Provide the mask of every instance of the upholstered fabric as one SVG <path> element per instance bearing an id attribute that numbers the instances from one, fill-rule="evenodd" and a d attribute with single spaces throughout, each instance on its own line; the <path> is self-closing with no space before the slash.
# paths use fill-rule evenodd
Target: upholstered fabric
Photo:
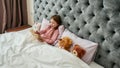
<path id="1" fill-rule="evenodd" d="M 42 18 L 45 18 L 50 19 L 51 16 L 55 14 L 59 14 L 61 16 L 62 20 L 62 24 L 64 24 L 69 30 L 77 35 L 82 38 L 90 40 L 99 44 L 98 51 L 97 49 L 97 54 L 95 60 L 97 63 L 102 65 L 106 68 L 120 68 L 120 0 L 34 0 L 34 6 L 35 12 L 34 10 L 35 16 L 34 14 L 34 19 L 37 23 L 37 21 L 42 21 Z"/>

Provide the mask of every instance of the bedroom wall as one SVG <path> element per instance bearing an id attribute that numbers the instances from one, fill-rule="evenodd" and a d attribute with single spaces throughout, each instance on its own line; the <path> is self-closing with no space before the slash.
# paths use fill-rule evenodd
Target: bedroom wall
<path id="1" fill-rule="evenodd" d="M 34 15 L 34 13 L 33 6 L 34 8 L 33 3 L 34 0 L 27 0 L 27 6 L 28 10 L 27 8 L 28 16 L 28 23 L 29 25 L 33 25 L 34 21 L 34 17 L 33 19 Z"/>

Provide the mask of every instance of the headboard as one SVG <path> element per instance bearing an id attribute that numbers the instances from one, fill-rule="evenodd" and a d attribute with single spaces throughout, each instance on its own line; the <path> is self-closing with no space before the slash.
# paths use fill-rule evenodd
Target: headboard
<path id="1" fill-rule="evenodd" d="M 43 18 L 51 19 L 50 18 L 51 16 L 55 14 L 59 14 L 61 16 L 62 20 L 62 24 L 66 25 L 65 26 L 65 27 L 78 36 L 82 38 L 90 40 L 99 44 L 97 52 L 95 59 L 95 62 L 105 67 L 106 68 L 120 68 L 120 0 L 34 0 L 34 21 L 37 22 L 41 22 Z"/>

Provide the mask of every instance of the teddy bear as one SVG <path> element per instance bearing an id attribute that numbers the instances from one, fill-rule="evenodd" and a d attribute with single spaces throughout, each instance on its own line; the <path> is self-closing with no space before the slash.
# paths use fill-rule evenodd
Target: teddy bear
<path id="1" fill-rule="evenodd" d="M 70 51 L 70 48 L 72 44 L 72 39 L 70 39 L 70 38 L 66 36 L 60 39 L 59 40 L 58 42 L 59 46 L 57 47 L 64 49 L 68 51 Z"/>
<path id="2" fill-rule="evenodd" d="M 85 55 L 86 52 L 85 49 L 84 49 L 81 47 L 79 46 L 81 45 L 75 44 L 72 49 L 71 51 L 72 53 L 73 54 L 78 57 L 81 58 Z"/>
<path id="3" fill-rule="evenodd" d="M 30 31 L 34 38 L 34 39 L 38 39 L 36 40 L 43 42 L 43 40 L 39 34 L 32 29 Z"/>
<path id="4" fill-rule="evenodd" d="M 39 23 L 34 23 L 34 25 L 33 25 L 31 30 L 30 31 L 32 34 L 35 40 L 36 39 L 39 41 L 43 42 L 43 40 L 39 34 L 38 31 L 40 30 L 41 26 L 41 24 Z"/>

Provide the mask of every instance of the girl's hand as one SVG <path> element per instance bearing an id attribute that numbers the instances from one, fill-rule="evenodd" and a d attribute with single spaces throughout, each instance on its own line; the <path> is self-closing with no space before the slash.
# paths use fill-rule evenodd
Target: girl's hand
<path id="1" fill-rule="evenodd" d="M 38 39 L 39 41 L 44 42 L 44 39 L 43 38 L 39 36 Z"/>
<path id="2" fill-rule="evenodd" d="M 39 34 L 41 34 L 37 31 L 34 33 Z"/>
<path id="3" fill-rule="evenodd" d="M 42 35 L 40 36 L 44 39 L 48 39 L 50 38 L 44 35 Z"/>

